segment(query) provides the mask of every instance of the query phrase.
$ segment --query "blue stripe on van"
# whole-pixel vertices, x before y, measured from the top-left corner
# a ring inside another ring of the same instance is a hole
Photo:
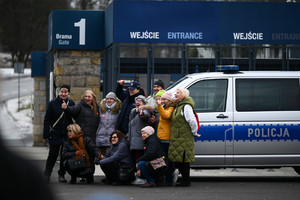
[[[300,124],[267,124],[269,125],[263,124],[251,124],[249,125],[235,125],[234,129],[235,137],[235,141],[241,141],[239,140],[246,141],[254,141],[252,140],[258,141],[262,141],[260,140],[267,141],[265,140],[271,141],[275,140],[279,141],[282,140],[287,141],[300,140]]]
[[[225,131],[226,133],[226,140],[232,141],[232,126],[230,125],[201,125],[199,130],[198,133],[201,134],[201,137],[195,137],[195,141],[199,141],[203,142],[204,141],[208,142],[215,141],[225,141]]]
[[[263,125],[257,124],[253,124],[247,125],[244,124],[240,125],[234,125],[234,140],[237,141],[283,141],[300,141],[300,124],[261,124]],[[231,125],[220,125],[214,124],[216,125],[201,125],[198,133],[201,134],[201,137],[195,137],[195,141],[207,142],[216,141],[214,142],[220,141],[225,142],[225,135],[227,141],[233,141],[233,133]]]

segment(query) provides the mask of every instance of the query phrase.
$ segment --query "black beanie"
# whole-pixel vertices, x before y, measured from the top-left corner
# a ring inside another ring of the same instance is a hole
[[[61,86],[60,89],[64,88],[68,89],[69,94],[70,92],[70,86],[66,84],[65,84]]]
[[[155,83],[154,81],[154,85],[156,85],[161,86],[164,90],[164,85],[163,81],[159,79],[159,81],[158,79]]]

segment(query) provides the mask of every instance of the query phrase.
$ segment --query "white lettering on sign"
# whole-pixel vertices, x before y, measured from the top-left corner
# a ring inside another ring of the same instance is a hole
[[[66,40],[58,40],[58,44],[61,45],[69,45],[70,41]]]
[[[56,39],[72,39],[72,35],[68,35],[58,34],[57,32],[56,37]]]
[[[86,20],[85,18],[81,18],[79,22],[75,22],[74,25],[75,27],[79,27],[79,45],[85,45],[85,41],[86,25]]]
[[[272,33],[272,40],[300,40],[300,33]]]
[[[202,40],[203,38],[203,33],[201,32],[168,32],[167,35],[168,39],[187,39],[198,40]]]
[[[252,33],[251,31],[247,33],[233,33],[234,40],[263,40],[263,33]]]
[[[263,138],[273,138],[277,137],[281,138],[290,137],[290,136],[289,132],[287,128],[277,128],[279,129],[273,128],[248,128],[248,137]]]
[[[130,38],[133,39],[159,39],[159,32],[150,32],[146,31],[144,32],[130,32]]]

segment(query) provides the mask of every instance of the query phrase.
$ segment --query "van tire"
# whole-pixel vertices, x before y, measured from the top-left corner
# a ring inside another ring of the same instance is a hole
[[[299,176],[300,174],[300,167],[293,167],[294,169],[298,174]]]

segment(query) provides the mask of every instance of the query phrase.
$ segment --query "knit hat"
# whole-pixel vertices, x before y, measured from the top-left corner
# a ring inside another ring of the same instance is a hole
[[[150,126],[147,126],[145,127],[140,131],[145,132],[149,135],[150,135],[154,134],[155,130]]]
[[[161,97],[165,92],[165,90],[160,90],[160,92],[159,90],[155,96],[157,97],[157,96]]]
[[[140,99],[145,103],[143,104],[147,104],[148,103],[146,97],[142,95],[140,95],[136,97],[135,100]]]
[[[106,95],[106,99],[109,98],[116,100],[116,94],[114,92],[110,92]]]
[[[127,88],[131,90],[137,89],[140,89],[140,83],[136,81],[132,81],[134,82],[131,82],[130,86]]]
[[[158,81],[157,79],[156,83],[155,81],[153,85],[157,85],[162,87],[164,90],[164,85],[163,81],[159,79]]]
[[[160,97],[168,100],[172,100],[172,92],[171,91],[167,91],[164,93],[162,93],[164,94]]]
[[[63,88],[67,89],[70,94],[70,86],[66,84],[65,84],[61,86],[60,89],[61,90]]]

